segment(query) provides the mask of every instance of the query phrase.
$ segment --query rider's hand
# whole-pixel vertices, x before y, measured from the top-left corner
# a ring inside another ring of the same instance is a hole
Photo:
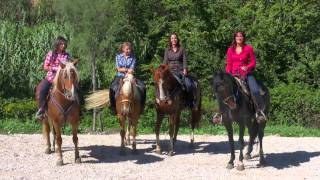
[[[247,66],[243,66],[240,68],[244,71],[247,71],[248,69],[248,67]]]
[[[187,69],[183,69],[183,75],[186,76],[187,74]]]

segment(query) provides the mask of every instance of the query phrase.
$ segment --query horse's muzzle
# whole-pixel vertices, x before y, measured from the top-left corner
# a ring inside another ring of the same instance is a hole
[[[172,104],[172,100],[171,99],[167,99],[161,100],[157,98],[156,99],[156,103],[159,105],[171,105]]]

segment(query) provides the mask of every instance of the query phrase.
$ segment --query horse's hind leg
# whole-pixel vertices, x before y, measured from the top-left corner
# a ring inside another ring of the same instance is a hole
[[[177,140],[177,135],[179,130],[180,124],[180,115],[179,113],[176,117],[176,121],[175,125],[174,134],[173,142],[175,143]]]
[[[79,155],[78,140],[77,134],[78,132],[78,123],[74,124],[72,124],[72,131],[73,137],[73,141],[75,148],[75,163],[81,163],[81,160]]]
[[[228,138],[230,147],[230,151],[231,155],[230,159],[227,165],[227,169],[231,169],[234,168],[235,152],[234,144],[233,133],[232,122],[228,121],[230,122],[226,122],[225,126],[228,134]]]
[[[159,112],[157,112],[157,117],[155,129],[156,139],[156,148],[155,152],[158,154],[159,154],[163,153],[161,152],[160,139],[159,137],[161,125],[163,118],[163,114],[162,114]]]
[[[199,104],[198,110],[192,110],[191,128],[192,132],[191,133],[190,143],[190,147],[193,147],[194,141],[194,130],[198,124],[200,120],[201,116],[200,112],[200,108],[201,108]]]
[[[266,123],[265,122],[259,123],[259,130],[258,134],[260,146],[259,153],[260,160],[259,158],[259,165],[257,166],[262,167],[267,165],[267,164],[264,157],[263,146],[263,144],[264,130]]]
[[[244,140],[244,134],[245,126],[242,124],[240,124],[239,133],[239,138],[240,150],[239,159],[239,163],[237,167],[238,168],[236,169],[241,171],[245,169],[244,167],[243,160],[243,156]]]
[[[244,159],[248,160],[251,159],[251,153],[253,149],[253,147],[254,141],[257,136],[258,132],[258,125],[256,121],[254,121],[253,124],[249,125],[248,125],[249,141],[248,148],[246,153],[244,157]]]
[[[45,154],[50,154],[51,152],[50,134],[50,127],[49,123],[47,119],[44,119],[42,123],[42,127],[43,135],[46,141],[46,145]],[[53,145],[54,147],[54,144]]]

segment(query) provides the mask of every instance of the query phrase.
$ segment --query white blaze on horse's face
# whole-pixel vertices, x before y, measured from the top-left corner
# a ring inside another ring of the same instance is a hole
[[[160,100],[161,101],[162,101],[166,99],[166,98],[163,88],[163,80],[161,79],[160,78],[158,83],[160,98],[159,96]]]

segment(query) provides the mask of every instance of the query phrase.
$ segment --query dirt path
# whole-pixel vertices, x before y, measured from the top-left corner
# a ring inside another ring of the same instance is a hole
[[[72,137],[68,136],[63,136],[63,151],[65,165],[61,167],[55,166],[56,155],[52,154],[48,155],[44,154],[44,142],[39,134],[32,135],[0,135],[0,179],[116,179],[224,179],[306,179],[320,179],[320,138],[288,138],[272,136],[265,137],[264,148],[269,167],[257,168],[258,160],[257,158],[244,162],[246,170],[240,172],[235,169],[229,170],[225,169],[229,156],[229,148],[226,136],[214,136],[204,135],[195,137],[196,144],[194,149],[189,149],[189,136],[183,135],[178,136],[178,141],[176,145],[176,154],[172,158],[165,155],[157,155],[152,152],[154,143],[155,135],[144,135],[138,136],[138,143],[137,147],[139,150],[139,155],[132,155],[128,147],[127,156],[119,156],[119,150],[120,138],[118,134],[106,135],[79,135],[80,154],[82,159],[82,164],[75,164]],[[168,136],[163,134],[161,137],[164,151],[167,150]],[[236,155],[238,159],[238,150]]]

